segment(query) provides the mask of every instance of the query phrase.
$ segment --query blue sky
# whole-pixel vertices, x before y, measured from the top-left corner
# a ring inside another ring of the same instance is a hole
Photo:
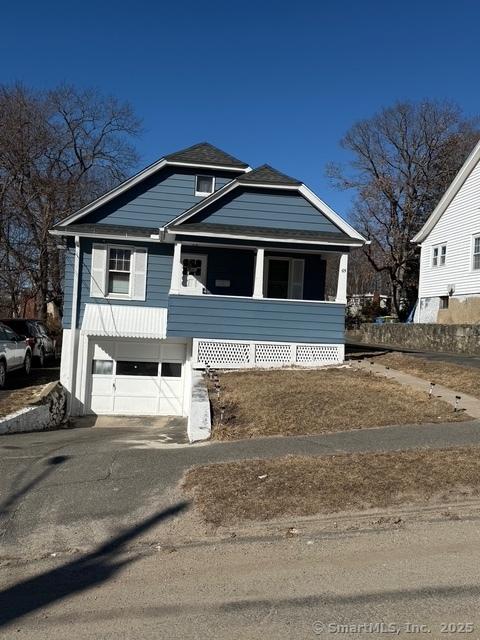
[[[446,98],[456,100],[469,116],[480,111],[478,77],[479,62],[478,33],[480,5],[472,1],[405,0],[401,2],[316,0],[236,2],[228,1],[164,1],[84,0],[78,3],[28,0],[3,3],[0,48],[0,82],[20,81],[44,89],[65,81],[80,86],[93,86],[131,102],[144,123],[144,131],[137,145],[145,165],[165,154],[206,139],[254,166],[266,162],[304,181],[341,214],[347,215],[351,196],[334,190],[325,176],[325,163],[347,159],[338,142],[352,123],[399,99]]]

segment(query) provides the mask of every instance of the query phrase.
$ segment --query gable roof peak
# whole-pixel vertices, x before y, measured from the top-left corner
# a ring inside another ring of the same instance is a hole
[[[480,161],[480,139],[470,154],[465,161],[452,182],[423,226],[417,234],[412,238],[411,242],[420,244],[425,241],[440,219],[450,204],[462,187],[472,172]]]
[[[300,186],[302,182],[277,170],[268,164],[264,164],[237,178],[238,182],[247,184],[252,182],[276,185],[296,186]]]
[[[166,162],[179,162],[192,164],[234,167],[241,169],[246,169],[249,165],[207,142],[200,142],[184,149],[177,151],[165,156]]]

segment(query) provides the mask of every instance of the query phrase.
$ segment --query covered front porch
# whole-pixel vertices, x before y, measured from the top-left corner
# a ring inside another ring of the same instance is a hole
[[[194,242],[176,243],[168,308],[167,336],[174,338],[189,337],[193,339],[192,362],[196,366],[236,367],[333,364],[343,361],[348,247],[275,245],[258,247]]]
[[[314,248],[285,246],[255,247],[224,244],[220,245],[176,242],[175,247],[170,294],[193,296],[220,296],[225,297],[320,302],[346,304],[346,295],[348,248],[327,246]]]

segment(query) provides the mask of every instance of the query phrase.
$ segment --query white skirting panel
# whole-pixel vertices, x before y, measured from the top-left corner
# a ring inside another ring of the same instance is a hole
[[[305,366],[318,366],[342,363],[344,359],[344,344],[288,343],[258,341],[242,341],[203,339],[193,339],[193,347],[192,362],[194,367],[203,367],[207,365],[211,367],[228,369],[260,367]]]

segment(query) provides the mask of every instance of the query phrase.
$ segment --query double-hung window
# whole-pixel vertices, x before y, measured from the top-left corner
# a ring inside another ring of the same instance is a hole
[[[207,196],[213,193],[215,189],[215,179],[213,176],[209,176],[197,175],[195,181],[195,195],[203,197],[203,196]]]
[[[438,245],[433,247],[432,262],[432,267],[437,267],[444,266],[446,262],[447,248],[447,244]]]
[[[473,237],[473,257],[472,266],[474,270],[480,270],[480,235],[478,235]]]
[[[108,257],[108,280],[107,284],[108,288],[107,293],[112,294],[129,295],[130,291],[131,277],[132,252],[130,249],[110,247]]]

